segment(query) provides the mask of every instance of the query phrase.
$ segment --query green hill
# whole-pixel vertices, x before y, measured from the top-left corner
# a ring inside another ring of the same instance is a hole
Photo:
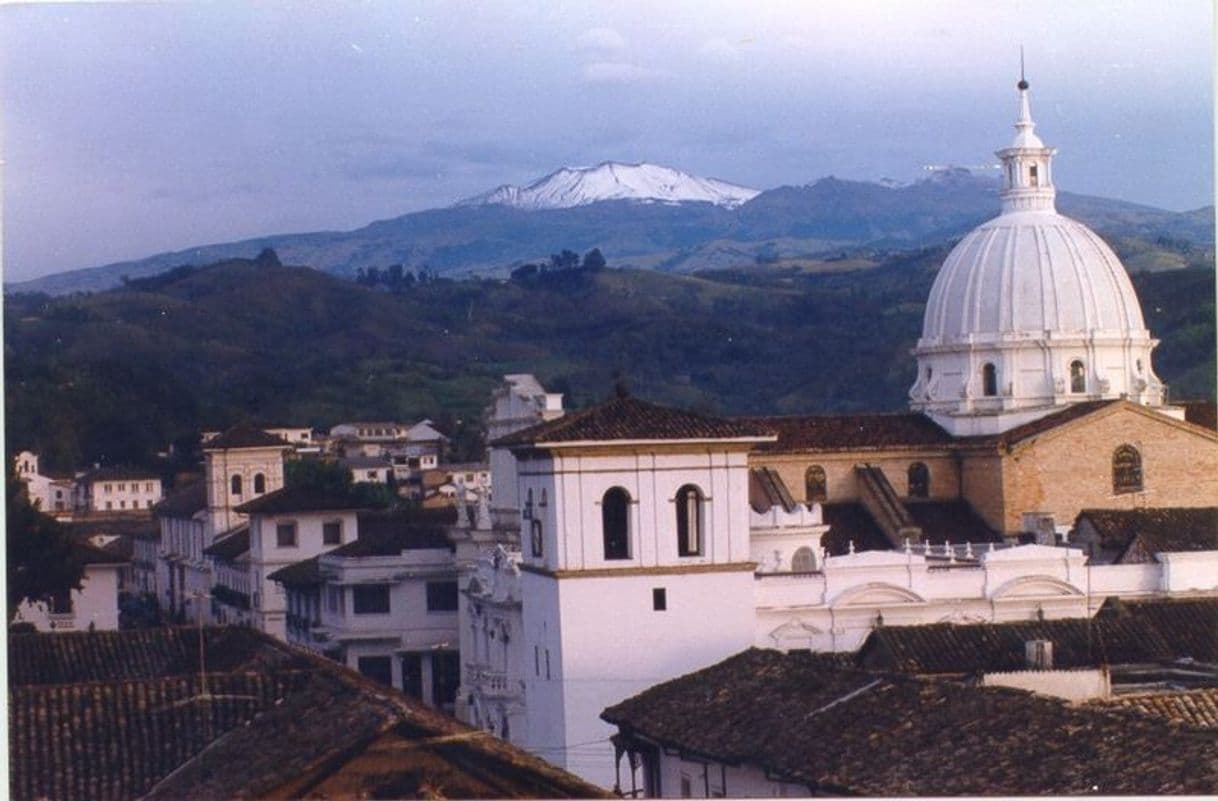
[[[314,270],[241,260],[180,270],[105,293],[52,299],[37,295],[9,295],[5,307],[6,412],[10,448],[37,447],[51,466],[68,467],[94,461],[146,463],[168,443],[248,416],[327,427],[343,419],[431,417],[456,434],[464,454],[475,453],[480,412],[504,372],[534,372],[552,389],[568,393],[568,406],[587,404],[608,394],[619,371],[639,396],[702,410],[737,414],[902,409],[915,367],[909,353],[920,330],[924,300],[945,251],[937,249],[888,259],[867,269],[842,272],[788,264],[692,275],[614,269],[552,273],[517,282],[430,280],[397,294],[369,289]],[[1134,276],[1151,328],[1162,340],[1155,364],[1176,397],[1212,397],[1214,384],[1214,272],[1195,268]]]

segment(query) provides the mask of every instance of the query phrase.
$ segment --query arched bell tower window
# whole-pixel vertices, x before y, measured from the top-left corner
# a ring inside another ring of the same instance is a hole
[[[997,375],[996,366],[992,363],[985,363],[982,368],[982,391],[984,396],[989,397],[997,396]]]
[[[1070,389],[1072,393],[1081,393],[1085,392],[1085,368],[1083,362],[1079,360],[1075,360],[1070,363]]]
[[[619,486],[607,490],[602,499],[602,512],[604,555],[605,560],[629,559],[629,527],[628,522],[629,494]]]
[[[703,497],[699,488],[693,485],[684,485],[677,492],[675,496],[678,549],[678,556],[697,556],[702,554],[702,505]]]
[[[253,486],[255,494],[262,494],[266,492],[266,483],[265,474],[259,473],[254,476]]]
[[[1029,183],[1031,187],[1039,187],[1038,165],[1032,164],[1029,169]]]
[[[810,547],[804,546],[797,549],[792,556],[791,567],[792,572],[799,573],[809,573],[815,571],[815,555]]]
[[[1143,486],[1142,462],[1140,453],[1133,445],[1123,444],[1115,449],[1112,459],[1113,483],[1113,494],[1122,494],[1142,491]]]
[[[908,497],[913,498],[925,498],[929,497],[929,493],[930,475],[927,466],[921,462],[914,462],[908,469]]]
[[[824,468],[819,465],[813,465],[807,468],[805,475],[805,495],[807,503],[824,502],[827,498],[827,480]]]
[[[243,491],[243,484],[241,475],[235,474],[231,477],[230,486],[230,493],[233,495],[241,495]]]

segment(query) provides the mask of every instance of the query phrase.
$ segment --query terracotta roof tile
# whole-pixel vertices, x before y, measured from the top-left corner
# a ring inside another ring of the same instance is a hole
[[[321,584],[321,576],[319,568],[319,557],[314,557],[294,563],[270,573],[267,577],[271,580],[290,587],[309,587]]]
[[[104,467],[92,469],[85,473],[77,480],[83,483],[95,483],[101,481],[120,481],[135,480],[140,481],[151,480],[160,481],[160,476],[155,470],[127,467]]]
[[[153,507],[154,515],[162,517],[189,518],[207,507],[206,485],[201,479],[178,489],[166,496]]]
[[[1167,644],[1172,659],[1189,658],[1205,662],[1218,662],[1218,598],[1175,598],[1148,600],[1132,600],[1108,598],[1097,614],[1097,619],[1109,618],[1120,621],[1132,621],[1150,628]]]
[[[248,524],[242,524],[222,534],[209,546],[203,550],[203,554],[232,562],[250,550],[250,536]]]
[[[235,508],[237,512],[244,514],[262,514],[266,515],[311,512],[352,510],[367,508],[367,503],[356,498],[352,494],[324,492],[308,487],[285,487],[245,503]]]
[[[757,450],[770,452],[832,451],[865,448],[919,447],[945,445],[953,441],[949,434],[926,416],[918,413],[898,413],[894,414],[855,414],[743,418],[743,421],[775,430],[778,435],[777,441],[760,446]]]
[[[952,680],[822,669],[804,654],[751,649],[711,667],[659,685],[605,710],[601,717],[620,727],[628,740],[636,736],[697,757],[759,767],[769,775],[805,785],[815,794],[905,796],[928,795],[1037,795],[1213,792],[1218,789],[1218,767],[1213,740],[1131,711],[1082,707],[1012,689],[972,686]],[[734,795],[730,779],[725,794]]]
[[[291,447],[289,443],[277,436],[268,433],[264,430],[250,423],[239,423],[216,437],[202,444],[202,450],[221,450],[251,448],[259,448],[280,446],[285,448]]]
[[[1218,550],[1218,507],[1187,508],[1169,507],[1138,509],[1086,509],[1081,511],[1076,519],[1075,529],[1085,518],[1099,535],[1102,548],[1122,553],[1139,537],[1151,552],[1173,552],[1207,550]]]
[[[1125,696],[1094,702],[1096,706],[1108,706],[1134,709],[1146,714],[1174,721],[1189,728],[1213,731],[1218,731],[1218,688],[1203,689],[1173,692],[1157,692]]]
[[[298,797],[329,779],[352,784],[369,797],[605,797],[604,792],[528,754],[325,659],[300,651],[242,626],[205,630],[208,696],[198,679],[198,636],[194,628],[164,628],[115,632],[11,635],[9,639],[9,796],[22,801],[44,798],[81,798],[116,801],[138,798],[183,799]],[[380,742],[392,747],[390,764],[370,748]]]
[[[505,447],[549,443],[634,440],[652,441],[675,440],[730,440],[771,437],[773,432],[769,428],[746,421],[710,417],[688,411],[656,405],[630,397],[617,397],[602,404],[524,429],[496,440],[492,445]]]

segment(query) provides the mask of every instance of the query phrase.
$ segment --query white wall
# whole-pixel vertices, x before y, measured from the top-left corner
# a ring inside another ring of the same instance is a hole
[[[1111,680],[1106,669],[1082,669],[1078,670],[1033,670],[987,673],[982,678],[982,686],[999,686],[1025,690],[1039,694],[1077,702],[1095,699],[1105,699],[1111,696]]]
[[[121,565],[85,565],[81,588],[70,592],[71,611],[66,613],[52,613],[44,602],[22,602],[13,622],[30,622],[40,631],[84,631],[92,627],[96,630],[117,630],[119,626],[118,595],[118,579]]]

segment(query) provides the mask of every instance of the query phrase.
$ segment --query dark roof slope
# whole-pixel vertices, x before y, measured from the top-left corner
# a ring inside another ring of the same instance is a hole
[[[923,531],[923,543],[941,544],[946,540],[956,543],[1003,543],[1002,535],[990,529],[967,501],[962,499],[946,500],[927,500],[903,499],[903,504],[915,522]]]
[[[778,436],[776,441],[759,447],[759,451],[776,452],[829,451],[869,448],[885,448],[939,446],[952,443],[952,437],[928,417],[919,413],[900,413],[896,414],[857,414],[744,418],[740,421],[774,430]]]
[[[356,539],[329,552],[333,555],[342,557],[389,556],[400,554],[404,550],[427,549],[451,549],[455,547],[447,536],[448,526],[454,519],[451,506],[444,515],[433,514],[424,516],[413,510],[399,510],[384,512],[371,512],[360,514],[358,518],[358,534]]]
[[[602,404],[533,426],[498,439],[492,444],[503,447],[547,443],[629,440],[699,440],[765,438],[773,436],[769,428],[746,421],[722,419],[653,404],[630,397],[617,397]]]
[[[202,450],[217,450],[273,447],[277,446],[290,447],[289,443],[277,436],[268,433],[264,430],[248,422],[244,422],[236,425],[212,439],[202,444]]]
[[[271,580],[290,587],[307,587],[319,585],[321,581],[319,566],[319,557],[315,557],[297,562],[270,573],[267,577]]]
[[[1189,508],[1170,507],[1138,509],[1086,509],[1081,511],[1076,519],[1075,528],[1085,517],[1099,534],[1102,549],[1123,553],[1136,537],[1140,537],[1151,552],[1174,552],[1218,549],[1218,507]]]
[[[1134,602],[1109,600],[1095,617],[957,625],[948,623],[916,626],[885,626],[874,629],[860,650],[860,662],[870,668],[928,674],[960,674],[1024,669],[1025,665],[1025,643],[1030,640],[1051,640],[1054,666],[1060,668],[1139,663],[1166,663],[1184,657],[1218,662],[1218,599],[1164,600]]]
[[[796,509],[797,504],[781,477],[774,468],[763,467],[749,469],[749,499],[750,505],[755,512],[764,513],[774,506],[781,506],[787,513],[792,512]]]
[[[899,796],[932,795],[1015,795],[1215,792],[1218,788],[1218,768],[1212,739],[1134,712],[1071,706],[1063,702],[1005,688],[969,686],[952,680],[869,674],[855,671],[822,672],[802,653],[749,650],[711,667],[652,688],[604,711],[602,718],[619,726],[628,739],[638,736],[690,754],[732,764],[751,764],[771,775],[804,784],[815,793]]]
[[[238,558],[250,550],[250,533],[248,524],[242,524],[217,538],[212,545],[204,549],[202,553],[230,562]]]
[[[605,794],[574,776],[323,658],[293,648],[244,626],[204,630],[208,695],[198,679],[197,630],[168,628],[100,633],[10,635],[10,743],[10,796],[16,799],[75,798],[122,801],[139,797],[185,799],[273,797],[597,797]],[[353,785],[346,792],[330,792],[328,782]]]
[[[1185,411],[1185,421],[1212,430],[1218,430],[1218,404],[1210,400],[1198,400],[1194,401],[1173,402],[1173,405],[1183,406]]]
[[[892,545],[871,516],[860,503],[850,502],[835,502],[822,504],[823,522],[829,526],[829,531],[821,537],[821,548],[828,549],[830,557],[849,554],[852,544],[855,551],[892,550]]]
[[[154,515],[163,517],[188,518],[205,509],[207,505],[206,483],[202,480],[198,480],[178,489],[166,496],[153,507]]]
[[[1190,658],[1205,662],[1218,662],[1218,598],[1175,598],[1148,600],[1107,599],[1097,615],[1097,619],[1108,619],[1137,622],[1154,631],[1169,647],[1172,658]]]
[[[352,510],[367,508],[368,504],[349,493],[338,493],[319,491],[309,487],[286,487],[267,494],[236,507],[237,512],[245,514],[286,514],[304,512],[337,511]]]
[[[95,483],[99,481],[116,481],[133,480],[140,481],[151,480],[160,481],[160,476],[155,470],[139,468],[123,467],[103,467],[90,470],[82,475],[78,480],[84,483]]]
[[[83,565],[118,565],[130,562],[130,556],[124,557],[120,549],[112,550],[95,546],[88,542],[78,540],[73,542],[72,546],[75,558]]]

